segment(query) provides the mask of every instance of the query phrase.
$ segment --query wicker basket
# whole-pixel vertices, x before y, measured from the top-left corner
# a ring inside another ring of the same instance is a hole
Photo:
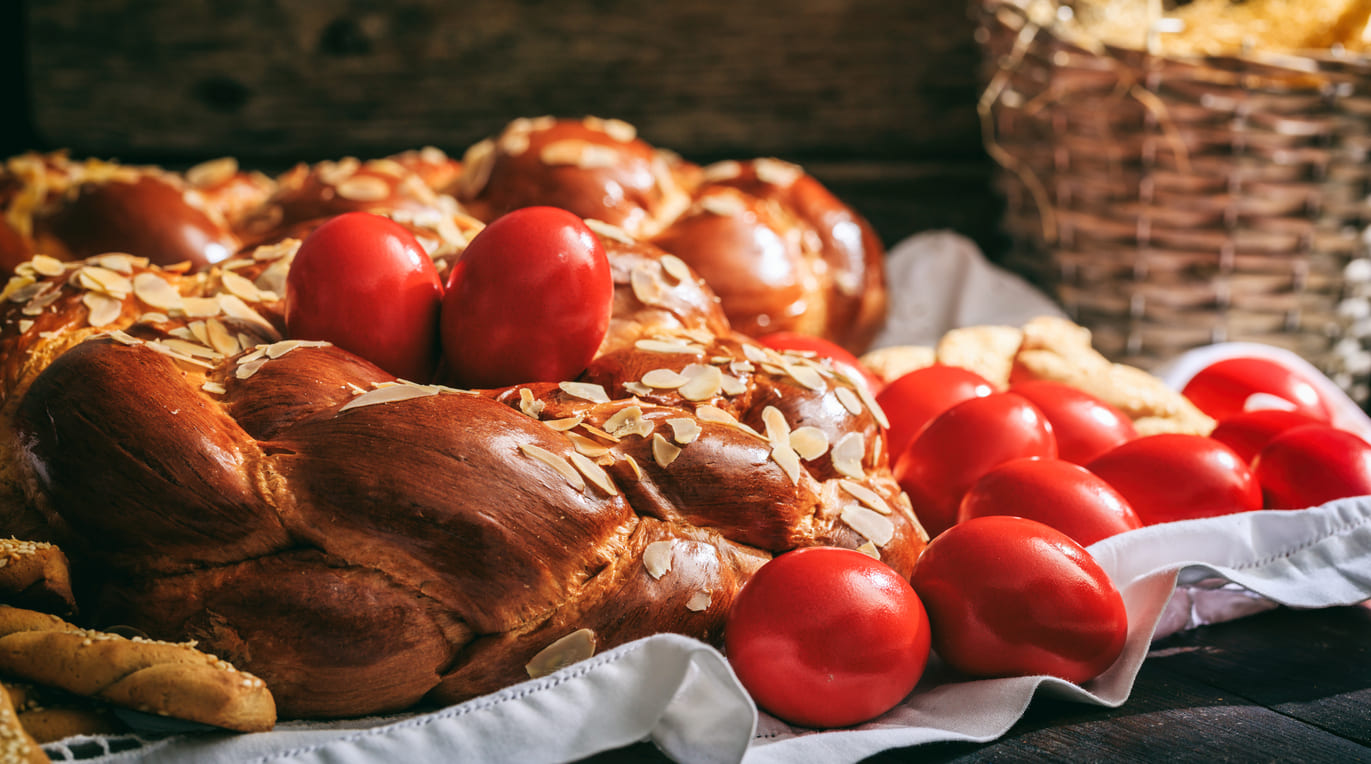
[[[1367,339],[1371,334],[1371,260],[1367,260],[1367,225],[1371,220],[1371,60],[1353,56],[1177,58],[1098,46],[1088,49],[1059,34],[1040,1],[1028,12],[1029,0],[981,0],[975,10],[987,71],[981,109],[987,148],[1003,168],[998,178],[1007,202],[1005,226],[1014,244],[1002,263],[1049,289],[1074,319],[1092,329],[1097,347],[1116,360],[1151,368],[1192,347],[1219,341],[1255,341],[1292,349],[1319,367],[1364,405],[1371,368]]]

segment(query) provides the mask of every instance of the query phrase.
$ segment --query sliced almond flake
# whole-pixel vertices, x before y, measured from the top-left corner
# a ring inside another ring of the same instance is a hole
[[[666,440],[660,433],[655,433],[652,438],[652,448],[654,459],[660,467],[665,468],[669,466],[680,454],[682,449]]]
[[[637,133],[636,127],[630,123],[616,118],[605,119],[594,117],[586,117],[583,121],[586,126],[606,134],[615,140],[622,143],[629,143],[636,139]]]
[[[890,519],[865,507],[857,505],[849,505],[843,509],[839,518],[855,531],[879,547],[886,545],[894,537],[894,524]]]
[[[879,551],[875,544],[868,540],[855,549],[860,552],[878,560],[881,559]]]
[[[237,363],[241,365],[246,363],[253,362],[266,357],[267,345],[257,345],[237,359]]]
[[[859,396],[866,407],[872,414],[879,426],[885,429],[889,429],[890,423],[887,416],[877,401],[875,397],[865,384],[861,382],[855,382],[854,386]]]
[[[84,288],[121,298],[133,291],[133,283],[123,275],[104,267],[93,265],[84,265],[77,273],[77,283]],[[154,274],[147,275],[157,278]]]
[[[603,429],[612,436],[619,437],[636,432],[639,428],[639,423],[643,417],[642,409],[634,404],[623,408],[613,414],[604,422]]]
[[[695,328],[677,329],[676,331],[695,342],[702,345],[710,345],[717,339],[713,332],[703,327]]]
[[[392,384],[368,391],[352,399],[338,410],[339,415],[349,410],[366,406],[392,403],[411,399],[434,396],[439,392],[437,388],[433,386],[410,384]]]
[[[206,381],[201,386],[202,390],[211,394],[222,395],[227,393],[227,388],[223,385],[219,383],[211,381]]]
[[[594,426],[583,422],[580,426],[586,432],[596,437],[613,442],[619,442],[620,438]]]
[[[41,315],[44,311],[62,295],[62,289],[53,282],[44,282],[35,295],[24,304],[20,311],[22,315],[31,316]],[[123,299],[118,295],[105,295],[118,299]],[[96,294],[105,294],[100,292]]]
[[[641,339],[634,342],[636,348],[647,352],[667,354],[684,354],[699,355],[703,353],[704,349],[696,345],[691,344],[678,339],[669,340],[653,339]]]
[[[773,446],[784,446],[789,447],[791,431],[782,411],[773,406],[766,406],[761,414],[766,431],[766,436]]]
[[[539,158],[542,163],[549,165],[570,165],[586,169],[613,167],[618,162],[618,152],[614,148],[575,139],[565,139],[547,143],[540,149]]]
[[[5,300],[15,303],[25,303],[34,296],[41,288],[40,283],[30,275],[15,275],[7,281],[4,290],[0,294]]]
[[[173,329],[171,333],[183,339],[192,340],[199,342],[204,345],[209,346],[210,342],[207,327],[205,321],[201,320],[191,322],[186,326]]]
[[[723,374],[717,367],[703,364],[689,364],[681,371],[681,376],[685,378],[685,382],[678,388],[678,393],[687,400],[694,401],[708,400],[718,395],[723,385]]]
[[[235,295],[221,294],[218,299],[221,308],[228,317],[245,321],[252,324],[266,335],[274,339],[279,339],[279,334],[269,322]]]
[[[619,491],[605,471],[591,459],[579,452],[571,452],[569,456],[570,461],[585,478],[605,493],[614,496],[619,495]]]
[[[22,319],[17,322],[17,326],[20,333],[26,332],[36,323],[31,319]]]
[[[670,369],[662,368],[648,371],[643,376],[640,382],[650,388],[661,389],[675,389],[680,387],[688,381],[681,373]]]
[[[221,271],[220,278],[222,285],[229,293],[249,302],[259,302],[263,299],[260,291],[253,282],[231,271]]]
[[[369,159],[364,165],[366,169],[376,173],[397,178],[409,177],[409,171],[401,163],[389,158]],[[446,156],[437,148],[430,146],[425,148],[438,152],[437,154],[430,154],[432,161],[441,162],[446,160]]]
[[[213,318],[208,318],[204,324],[209,345],[225,356],[231,356],[240,352],[241,346],[238,339],[225,327],[223,323]]]
[[[391,185],[381,178],[371,175],[355,175],[341,183],[336,188],[338,196],[349,200],[361,202],[374,202],[383,200],[391,195]]]
[[[213,186],[230,180],[240,169],[237,160],[232,157],[221,157],[202,162],[192,167],[186,171],[186,180],[193,185],[200,187]]]
[[[835,470],[846,477],[860,480],[865,477],[862,461],[865,451],[864,437],[859,433],[854,432],[842,436],[831,450],[831,458]]]
[[[607,453],[595,459],[595,463],[603,467],[607,467],[613,465],[616,461],[615,456],[611,453]]]
[[[314,340],[283,340],[269,344],[265,348],[265,353],[268,358],[273,360],[277,359],[298,348],[323,347],[331,345],[328,341]]]
[[[740,360],[734,360],[729,363],[729,371],[738,376],[754,372],[756,369],[755,365],[750,361]]]
[[[744,381],[736,377],[728,375],[722,375],[721,389],[724,394],[730,396],[737,396],[746,393],[748,388]]]
[[[142,313],[135,322],[143,324],[150,324],[167,323],[171,319],[164,313],[150,311]]]
[[[665,421],[673,430],[673,440],[682,445],[686,445],[693,442],[698,438],[702,430],[697,420],[690,418],[672,418]]]
[[[35,272],[40,275],[48,277],[53,277],[62,275],[65,271],[65,266],[63,262],[51,256],[39,254],[34,256],[30,262]]]
[[[666,254],[660,258],[660,262],[665,273],[673,278],[679,283],[691,280],[692,276],[691,270],[687,263],[677,256],[670,254]]]
[[[561,669],[594,656],[596,649],[596,638],[594,630],[582,628],[555,641],[537,653],[525,666],[526,671],[531,678],[538,678],[552,674]]]
[[[714,182],[733,179],[739,177],[742,171],[742,167],[741,163],[735,160],[725,160],[708,165],[704,168],[703,175],[704,180]]]
[[[255,262],[250,259],[238,257],[218,263],[219,269],[225,271],[234,271],[251,265]]]
[[[742,200],[735,194],[714,193],[703,197],[698,200],[698,208],[702,211],[721,217],[730,218],[740,216],[746,212],[746,207]]]
[[[743,344],[742,348],[745,358],[755,364],[771,363],[772,359],[765,349],[759,346],[751,344]]]
[[[259,274],[253,283],[259,290],[264,301],[272,301],[276,299],[286,290],[286,283],[291,263],[291,259],[282,259],[273,263]]]
[[[764,362],[759,365],[763,371],[776,376],[789,376],[788,368],[779,364],[770,362]]]
[[[277,243],[258,246],[252,253],[252,258],[255,262],[276,261],[285,260],[294,256],[302,242],[300,239],[286,238]]]
[[[826,390],[827,386],[823,377],[814,367],[803,364],[790,363],[784,367],[788,375],[804,387],[817,392],[822,392]]]
[[[567,431],[581,424],[584,419],[580,414],[575,416],[543,421],[544,425],[556,431]]]
[[[588,457],[597,458],[610,452],[610,448],[576,432],[568,432],[567,434],[578,452]]]
[[[545,402],[536,399],[532,391],[527,388],[520,388],[519,393],[520,399],[519,408],[527,416],[537,419],[545,408]]]
[[[327,160],[320,162],[315,169],[320,180],[329,185],[336,186],[355,174],[362,164],[357,157],[348,156],[336,161]]]
[[[82,297],[82,301],[88,310],[87,322],[93,327],[101,327],[116,322],[122,313],[123,305],[123,300],[98,292],[87,292]]]
[[[696,407],[695,412],[696,417],[702,421],[710,422],[725,425],[746,433],[762,440],[767,440],[767,438],[722,409],[712,405],[705,404]]]
[[[126,253],[116,252],[103,254],[90,259],[88,262],[93,262],[100,266],[124,275],[131,275],[136,268],[149,266],[149,259],[145,257],[139,257]]]
[[[644,264],[636,267],[630,272],[630,285],[636,298],[645,305],[652,306],[660,306],[665,304],[665,296],[668,288],[660,278],[658,267]]]
[[[803,460],[810,461],[823,455],[828,450],[829,442],[827,435],[821,429],[811,426],[805,426],[796,429],[790,433],[790,445]]]
[[[850,480],[839,480],[839,486],[847,493],[855,498],[863,505],[884,515],[892,515],[892,510],[888,503],[878,493],[863,485]]]
[[[642,559],[647,572],[655,579],[660,580],[664,574],[671,571],[672,563],[673,549],[675,545],[674,541],[664,540],[650,543],[645,547]]]
[[[863,407],[859,396],[853,389],[846,387],[837,387],[835,392],[838,400],[848,412],[855,416],[860,415],[863,411]]]
[[[568,395],[595,403],[608,403],[610,399],[607,393],[600,384],[564,381],[559,383],[559,388]]]
[[[788,187],[800,178],[804,171],[800,166],[782,160],[771,158],[761,158],[754,161],[753,165],[758,179],[766,183],[779,186]]]
[[[799,457],[795,450],[788,444],[774,444],[770,456],[781,468],[793,484],[798,484],[801,468]]]
[[[712,595],[710,591],[706,590],[695,591],[686,604],[686,608],[693,612],[700,612],[706,610],[712,602]]]
[[[214,368],[212,364],[180,351],[165,342],[157,341],[144,342],[144,346],[178,361],[197,367],[205,369],[209,369]],[[174,340],[170,340],[167,342],[174,342]]]
[[[185,297],[181,301],[181,309],[187,317],[196,318],[208,318],[223,314],[219,300],[215,298]]]
[[[143,341],[121,330],[113,330],[104,335],[119,343],[131,346],[143,344]]]
[[[702,404],[695,407],[695,413],[696,417],[703,421],[729,425],[737,425],[741,423],[731,414],[724,410],[716,406],[708,404]]]
[[[217,351],[205,345],[177,338],[170,338],[162,341],[169,347],[178,352],[191,357],[209,359],[218,359],[222,357]]]
[[[601,220],[588,218],[585,221],[586,226],[599,235],[605,238],[610,239],[625,244],[633,244],[636,242],[629,234],[619,227]]]
[[[626,464],[628,464],[629,468],[632,473],[635,480],[641,480],[643,475],[641,467],[631,455],[624,455],[623,459]]]
[[[527,456],[543,463],[549,466],[566,480],[573,487],[580,491],[585,490],[585,481],[577,470],[566,459],[538,446],[531,444],[519,444],[519,450]]]
[[[629,394],[635,396],[646,396],[652,393],[653,389],[637,380],[632,380],[627,382],[623,383],[622,387]]]

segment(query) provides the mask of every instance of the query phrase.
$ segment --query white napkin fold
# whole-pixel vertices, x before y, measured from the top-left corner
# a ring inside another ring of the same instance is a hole
[[[1004,734],[1022,715],[1037,691],[1112,708],[1126,701],[1153,636],[1277,606],[1318,607],[1353,604],[1371,598],[1371,497],[1358,497],[1300,511],[1266,511],[1147,527],[1104,540],[1089,548],[1123,592],[1131,626],[1123,655],[1106,673],[1081,687],[1044,677],[953,682],[934,661],[919,688],[898,707],[874,721],[850,730],[816,732],[793,728],[757,710],[717,649],[679,635],[659,635],[625,645],[546,677],[432,713],[324,724],[284,723],[274,732],[249,735],[183,735],[157,739],[75,738],[45,747],[54,760],[180,762],[321,762],[428,761],[534,762],[569,761],[648,739],[681,762],[745,762],[749,764],[856,761],[886,749],[947,740],[990,741]],[[1017,278],[988,264],[970,241],[953,234],[933,233],[912,238],[891,250],[892,322],[879,344],[930,344],[954,326],[990,323],[1018,325],[1039,314],[1061,314],[1052,302]],[[1338,405],[1343,426],[1371,433],[1371,422],[1344,396]],[[1183,356],[1167,380],[1181,385],[1199,362]],[[1213,354],[1252,349],[1222,346],[1201,352]]]

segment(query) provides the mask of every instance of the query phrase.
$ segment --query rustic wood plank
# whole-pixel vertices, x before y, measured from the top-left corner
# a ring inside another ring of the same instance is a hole
[[[250,157],[324,157],[353,152],[374,153],[427,144],[465,146],[519,115],[593,113],[633,120],[652,141],[692,153],[894,158],[977,154],[980,145],[974,109],[978,60],[968,10],[961,3],[828,0],[746,3],[717,0],[642,5],[628,0],[583,0],[547,5],[480,0],[459,4],[422,0],[404,3],[247,0],[191,3],[57,0],[27,4],[28,62],[34,122],[42,141],[87,153],[116,156],[227,153]]]
[[[1362,606],[1306,612],[1282,609],[1230,624],[1204,628],[1172,637],[1149,661],[1170,671],[1213,686],[1367,746],[1371,746],[1371,634],[1371,609]]]

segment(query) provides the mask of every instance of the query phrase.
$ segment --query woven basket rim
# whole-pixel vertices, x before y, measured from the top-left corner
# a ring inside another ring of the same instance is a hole
[[[1095,39],[1093,46],[1082,45],[1078,35],[1062,35],[1054,12],[1052,25],[1040,25],[1030,19],[1030,8],[1049,3],[1053,9],[1073,6],[1072,0],[978,0],[983,12],[994,14],[997,10],[1004,9],[1018,14],[1026,24],[1035,24],[1041,33],[1050,34],[1054,43],[1084,54],[1093,55],[1124,63],[1134,59],[1151,62],[1162,61],[1221,70],[1238,70],[1249,73],[1253,67],[1270,69],[1275,73],[1315,75],[1327,74],[1371,72],[1371,52],[1361,53],[1340,48],[1277,52],[1256,50],[1240,54],[1182,54],[1115,45]]]

